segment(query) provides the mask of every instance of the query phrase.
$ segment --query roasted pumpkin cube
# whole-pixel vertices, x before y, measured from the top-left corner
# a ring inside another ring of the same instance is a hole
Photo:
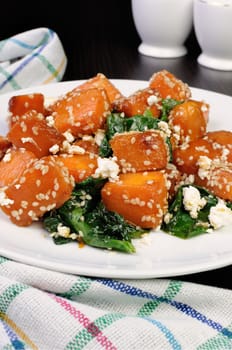
[[[0,162],[0,187],[8,186],[9,185],[16,181],[21,175],[25,169],[31,165],[31,164],[36,158],[35,154],[22,148],[10,148],[6,153],[2,160]]]
[[[33,221],[37,221],[41,217],[48,211],[59,207],[70,198],[74,185],[73,179],[69,174],[67,169],[63,165],[56,162],[53,156],[47,156],[33,162],[29,168],[26,168],[16,182],[6,187],[2,195],[0,206],[4,213],[9,216],[12,222],[19,226],[29,226]]]
[[[163,98],[172,98],[177,100],[180,101],[188,100],[191,96],[191,91],[188,85],[181,80],[176,77],[175,75],[164,69],[164,70],[159,71],[154,73],[151,77],[149,81],[149,87],[158,91],[162,99]]]
[[[157,228],[162,222],[163,217],[167,209],[167,198],[168,194],[166,176],[162,171],[152,171],[150,172],[121,174],[117,182],[107,182],[103,187],[101,191],[102,199],[104,204],[108,210],[113,211],[123,216],[125,220],[143,228]]]
[[[30,93],[32,94],[27,94],[12,96],[9,101],[8,105],[8,109],[10,113],[9,118],[9,122],[10,128],[16,121],[20,120],[21,115],[22,116],[29,111],[34,110],[38,112],[39,113],[44,114],[45,110],[44,101],[44,95],[41,93]]]
[[[204,136],[206,132],[207,122],[208,118],[209,108],[208,104],[198,101],[193,100],[189,100],[175,106],[170,113],[169,118],[169,125],[172,132],[172,137],[174,141],[172,144],[175,145],[179,145],[187,143],[195,140]]]
[[[221,152],[221,160],[223,160],[232,163],[232,132],[227,130],[217,130],[215,131],[208,131],[205,136],[204,138],[212,144],[214,149],[220,150]]]
[[[124,113],[126,117],[131,117],[137,115],[142,115],[148,110],[151,112],[154,117],[159,117],[160,113],[160,97],[158,92],[153,89],[149,88],[145,88],[137,91],[128,97],[123,97],[117,100],[113,103],[113,109],[117,112],[122,112]]]
[[[48,125],[44,116],[34,110],[32,110],[21,117],[21,120],[14,123],[7,135],[8,139],[12,142],[13,145],[19,148],[24,148],[27,150],[32,152],[39,158],[50,154],[50,148],[55,145],[60,146],[65,139],[65,137],[53,127]]]
[[[57,156],[56,155],[56,159],[64,164],[64,165],[68,170],[70,175],[72,175],[76,183],[83,181],[88,177],[94,174],[95,171],[97,167],[97,157],[93,155],[87,153],[85,154],[75,154],[71,155],[65,154]]]
[[[169,150],[163,133],[158,130],[149,130],[141,132],[139,131],[134,131],[123,133],[116,134],[110,141],[114,156],[116,156],[118,162],[122,169],[122,172],[136,172],[141,171],[156,170],[165,168],[167,165],[169,157]]]
[[[98,130],[104,127],[105,121],[107,116],[110,112],[111,109],[109,99],[105,90],[98,88],[91,88],[89,89],[78,90],[69,92],[48,107],[51,115],[54,119],[54,126],[62,133],[68,131],[72,133],[72,135],[76,136],[88,134],[92,134]]]
[[[232,202],[232,163],[228,163],[218,162],[212,161],[208,168],[209,169],[203,169],[202,173],[200,170],[195,178],[195,182],[196,184],[205,188],[210,191],[215,195],[225,200]]]
[[[93,88],[104,88],[108,96],[109,100],[111,104],[116,100],[123,97],[122,93],[118,90],[114,84],[103,74],[102,73],[98,73],[97,75],[89,79],[85,82],[77,87],[75,90],[79,90]]]

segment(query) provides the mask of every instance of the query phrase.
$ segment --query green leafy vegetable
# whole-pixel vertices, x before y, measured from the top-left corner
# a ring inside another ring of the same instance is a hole
[[[145,231],[137,228],[136,226],[128,224],[121,216],[106,209],[102,203],[100,197],[100,191],[106,180],[94,179],[90,177],[81,183],[77,184],[73,192],[71,197],[63,206],[56,210],[49,212],[43,219],[44,226],[50,234],[58,231],[58,225],[60,225],[71,228],[71,232],[77,233],[81,238],[85,244],[100,248],[111,249],[129,253],[135,252],[135,248],[131,241],[134,238],[140,237]],[[72,239],[54,235],[53,239],[56,244],[63,244],[72,241]]]
[[[165,98],[167,99],[163,99],[161,105],[162,105],[161,114],[160,120],[168,122],[168,117],[171,110],[176,106],[182,103],[182,101],[178,101],[174,99],[170,98]]]
[[[197,188],[201,195],[206,201],[206,205],[199,211],[196,219],[191,217],[189,212],[184,208],[183,199],[183,188],[189,185],[184,185],[179,188],[177,193],[175,197],[170,205],[168,210],[170,217],[170,219],[168,223],[163,222],[162,227],[161,227],[164,231],[181,238],[188,238],[205,233],[210,226],[208,218],[211,207],[216,205],[218,201],[217,197],[205,189],[198,186],[190,185]]]

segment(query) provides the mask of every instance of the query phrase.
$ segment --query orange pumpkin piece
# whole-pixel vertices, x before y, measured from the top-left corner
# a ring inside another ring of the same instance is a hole
[[[9,138],[0,135],[0,161],[4,155],[5,155],[6,151],[10,148],[12,144],[11,143],[8,139]]]
[[[56,156],[56,159],[63,163],[63,164],[68,170],[70,175],[72,175],[74,179],[77,183],[82,181],[88,177],[94,174],[95,171],[98,165],[97,164],[97,158],[87,153],[86,154],[82,154],[68,155],[67,154]]]
[[[120,174],[118,182],[107,182],[103,187],[101,193],[103,202],[107,209],[115,212],[121,215],[129,222],[144,228],[157,228],[161,223],[164,215],[167,209],[167,197],[168,193],[167,188],[166,178],[165,174],[159,171],[152,171],[152,172]]]
[[[208,170],[203,170],[203,176],[200,170],[198,174],[195,178],[195,183],[200,186],[204,187],[210,191],[215,195],[225,200],[232,201],[232,163],[215,162],[213,160]]]
[[[121,167],[123,173],[130,172],[136,172],[141,171],[156,170],[165,168],[167,165],[169,157],[169,152],[168,147],[162,132],[158,130],[148,130],[143,132],[135,131],[129,132],[116,134],[110,141],[114,156],[116,156],[118,163]]]
[[[48,107],[49,112],[53,116],[55,128],[62,133],[66,131],[71,132],[73,136],[77,136],[85,134],[91,134],[104,127],[105,121],[107,116],[110,112],[110,104],[109,99],[105,90],[98,88],[89,88],[91,89],[76,90],[69,92]]]
[[[49,150],[52,146],[56,145],[59,147],[66,138],[61,134],[53,127],[48,125],[43,115],[39,113],[34,110],[32,110],[21,117],[21,121],[16,121],[9,131],[7,136],[9,140],[14,145],[19,148],[24,148],[32,152],[39,158],[50,154]]]
[[[126,117],[131,117],[137,115],[144,114],[148,109],[152,114],[153,116],[158,118],[160,115],[160,102],[159,104],[160,99],[159,94],[154,90],[150,88],[144,88],[146,89],[139,90],[134,93],[128,97],[121,97],[123,98],[117,100],[113,103],[112,108],[117,112],[124,112]]]
[[[84,149],[87,153],[94,154],[98,155],[99,151],[99,146],[95,143],[94,139],[88,139],[90,140],[84,139],[78,139],[73,143],[74,147],[75,145],[80,147]]]
[[[192,100],[188,100],[174,107],[170,113],[169,118],[169,125],[172,132],[172,136],[173,140],[172,144],[176,145],[180,145],[197,139],[205,135],[206,131],[207,124],[206,120],[208,120],[207,115],[209,110],[209,106],[203,102]]]
[[[93,88],[104,88],[108,96],[109,100],[111,104],[116,100],[122,97],[123,97],[122,93],[118,90],[114,84],[103,74],[102,73],[98,73],[97,75],[89,79],[85,82],[77,87],[75,90],[79,90]]]
[[[28,94],[13,96],[11,97],[8,104],[8,109],[10,113],[9,119],[9,123],[10,127],[18,120],[20,120],[20,117],[29,111],[34,110],[38,112],[39,113],[44,114],[45,110],[44,103],[44,95],[40,93],[30,93],[32,94]]]
[[[232,163],[232,132],[227,130],[218,130],[216,131],[211,131],[207,132],[204,138],[207,140],[211,143],[212,143],[214,149],[216,149],[221,150],[222,156],[220,156],[225,158],[223,159],[231,163]]]
[[[191,91],[188,85],[171,73],[169,71],[165,70],[160,70],[162,71],[155,72],[151,77],[149,81],[149,87],[158,91],[160,95],[161,98],[172,98],[177,100],[180,101],[188,100],[191,96]]]
[[[168,185],[168,197],[171,198],[176,194],[177,189],[182,177],[181,178],[181,173],[174,164],[170,163],[168,163],[167,167],[162,171],[166,174]]]
[[[33,153],[22,148],[19,149],[15,148],[10,148],[6,153],[0,163],[0,187],[7,186],[8,186],[14,182],[20,177],[24,170],[30,166],[32,162],[36,159],[36,157]]]
[[[8,215],[13,223],[19,226],[29,226],[33,221],[37,221],[49,210],[60,207],[65,201],[69,199],[74,186],[73,178],[69,176],[67,169],[63,167],[63,165],[56,161],[53,156],[48,156],[34,161],[29,168],[26,168],[16,182],[5,188],[4,192],[2,192],[1,204],[1,209]]]
[[[176,166],[182,173],[189,174],[196,174],[199,167],[197,163],[200,156],[205,156],[211,159],[219,156],[218,150],[214,149],[211,143],[203,138],[200,138],[187,144],[179,147],[173,150],[173,162]]]

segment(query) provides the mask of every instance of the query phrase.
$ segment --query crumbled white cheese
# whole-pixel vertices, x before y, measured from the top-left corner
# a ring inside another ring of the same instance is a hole
[[[70,234],[70,228],[66,226],[64,226],[60,223],[59,222],[57,229],[57,231],[58,235],[63,237],[68,238]]]
[[[209,215],[209,221],[211,225],[214,229],[218,229],[226,225],[231,225],[232,223],[232,210],[226,206],[225,202],[223,200],[219,199],[217,205],[212,207],[211,207]]]
[[[98,129],[96,133],[95,134],[95,143],[99,146],[100,146],[105,134],[105,131],[102,129]]]
[[[167,212],[164,216],[164,221],[167,225],[169,223],[173,216],[171,213]]]
[[[104,158],[98,157],[97,161],[98,165],[98,167],[95,171],[95,172],[94,176],[96,177],[109,178],[110,181],[115,181],[118,179],[118,175],[120,170],[118,165],[116,162],[116,157],[110,158]]]
[[[147,102],[149,106],[155,105],[157,102],[158,104],[159,98],[155,95],[151,95],[147,98]]]
[[[56,238],[60,237],[69,238],[73,240],[77,240],[79,235],[76,233],[72,233],[69,227],[65,226],[61,223],[59,223],[57,227],[57,231],[52,233],[51,232],[51,237],[55,237]]]
[[[85,154],[85,149],[77,145],[73,145],[71,144],[66,140],[64,141],[63,142],[62,147],[63,151],[69,154]]]
[[[202,209],[205,205],[206,204],[206,200],[203,198],[201,198],[200,191],[199,193],[198,189],[192,186],[188,186],[183,188],[183,203],[186,210],[190,212],[190,216],[193,218],[197,218],[198,214],[198,211]]]

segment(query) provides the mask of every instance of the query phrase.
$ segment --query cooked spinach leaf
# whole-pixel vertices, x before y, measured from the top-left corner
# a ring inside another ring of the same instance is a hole
[[[70,228],[71,232],[77,233],[86,245],[102,248],[123,251],[121,252],[132,253],[136,251],[131,239],[140,237],[145,231],[137,228],[136,226],[126,223],[122,216],[107,210],[101,201],[100,191],[106,180],[94,179],[90,177],[84,181],[76,185],[71,197],[64,205],[57,209],[50,212],[44,216],[43,221],[44,226],[47,231],[51,233],[57,232],[59,223],[60,225]],[[58,236],[53,237],[55,244],[63,244],[72,241],[72,239]]]
[[[164,98],[166,99],[162,99],[161,106],[162,106],[161,111],[161,115],[160,119],[163,121],[168,121],[168,117],[171,110],[176,106],[182,103],[182,101],[180,101],[170,98]]]
[[[183,188],[189,186],[189,185],[184,185],[179,188],[175,197],[170,205],[168,211],[170,216],[170,220],[166,223],[164,221],[161,227],[164,231],[181,238],[189,238],[201,234],[206,233],[208,228],[210,228],[210,224],[208,218],[210,212],[210,208],[216,205],[218,201],[217,197],[205,189],[198,186],[191,185],[197,188],[201,195],[206,201],[206,205],[202,209],[198,211],[198,215],[197,218],[191,218],[189,211],[186,210],[183,203]]]

